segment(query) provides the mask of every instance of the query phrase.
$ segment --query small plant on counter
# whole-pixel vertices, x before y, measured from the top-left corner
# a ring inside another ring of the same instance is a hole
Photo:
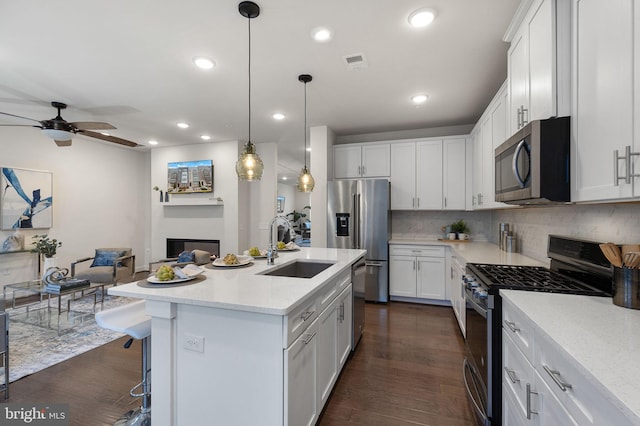
[[[38,253],[42,255],[46,258],[50,258],[55,256],[58,247],[61,247],[62,243],[56,239],[50,239],[46,233],[42,235],[34,235],[32,238],[37,241],[33,242],[34,247],[30,251],[34,253]]]
[[[451,232],[469,234],[471,231],[465,222],[461,219],[451,224]]]

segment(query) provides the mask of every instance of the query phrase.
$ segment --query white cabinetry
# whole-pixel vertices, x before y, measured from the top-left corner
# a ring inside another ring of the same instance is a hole
[[[564,60],[569,54],[570,45],[569,38],[569,3],[564,0],[534,0],[527,10],[519,10],[507,33],[506,40],[512,42],[508,54],[508,77],[510,98],[508,112],[509,136],[532,120],[548,118],[553,116],[569,114],[569,68]]]
[[[471,204],[475,210],[503,207],[507,207],[505,203],[495,202],[495,181],[494,150],[507,139],[507,110],[508,98],[507,83],[505,82],[489,104],[472,132],[473,144],[473,184]]]
[[[346,178],[377,177],[389,177],[390,173],[389,152],[389,144],[367,143],[362,144],[354,144],[338,145],[334,147],[334,175],[335,179]]]
[[[567,354],[526,316],[509,301],[503,298],[503,377],[502,381],[503,397],[503,425],[538,425],[542,426],[555,425],[631,425],[630,421],[620,413],[618,409],[602,395],[600,390],[586,379],[575,366],[575,361]]]
[[[465,263],[463,259],[453,255],[448,256],[449,262],[449,296],[453,310],[459,325],[462,335],[466,337],[466,306],[465,287],[463,282],[463,278],[465,271]]]
[[[313,425],[318,417],[318,410],[316,394],[317,384],[317,354],[318,346],[317,342],[318,320],[316,319],[285,351],[285,393],[288,397],[285,412],[285,425]]]
[[[390,297],[413,298],[439,300],[445,300],[446,287],[445,278],[445,246],[394,245],[390,245]]]
[[[466,140],[463,136],[443,139],[429,139],[400,142],[391,144],[391,210],[439,210],[443,209],[464,210],[466,197]]]
[[[640,196],[640,178],[628,175],[640,172],[640,155],[634,155],[618,160],[613,153],[618,150],[620,157],[625,157],[627,146],[631,154],[640,151],[640,78],[637,71],[640,60],[639,48],[640,44],[640,9],[634,0],[573,0],[574,53],[573,62],[573,104],[571,137],[572,175],[572,201],[614,200]]]

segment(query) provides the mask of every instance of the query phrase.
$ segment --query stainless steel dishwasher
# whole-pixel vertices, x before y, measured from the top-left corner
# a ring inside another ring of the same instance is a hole
[[[365,258],[361,258],[352,265],[352,285],[353,303],[352,346],[352,351],[354,351],[363,334],[365,323],[365,298],[366,266]]]

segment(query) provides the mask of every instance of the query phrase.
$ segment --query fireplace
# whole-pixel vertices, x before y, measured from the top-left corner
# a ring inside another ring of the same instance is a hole
[[[178,257],[181,252],[197,249],[206,251],[218,257],[220,254],[220,240],[195,239],[173,238],[167,238],[166,243],[166,256],[169,258],[173,258]]]

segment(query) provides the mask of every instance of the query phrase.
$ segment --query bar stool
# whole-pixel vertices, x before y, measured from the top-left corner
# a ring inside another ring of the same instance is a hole
[[[141,407],[135,410],[130,410],[114,423],[114,426],[151,426],[151,412],[150,353],[149,341],[151,334],[151,317],[145,314],[145,301],[143,300],[95,313],[95,319],[100,327],[127,334],[132,337],[125,344],[125,348],[129,348],[134,339],[142,340],[142,381],[130,390],[130,396],[135,397],[142,397]],[[139,387],[143,387],[141,393],[134,393]]]

